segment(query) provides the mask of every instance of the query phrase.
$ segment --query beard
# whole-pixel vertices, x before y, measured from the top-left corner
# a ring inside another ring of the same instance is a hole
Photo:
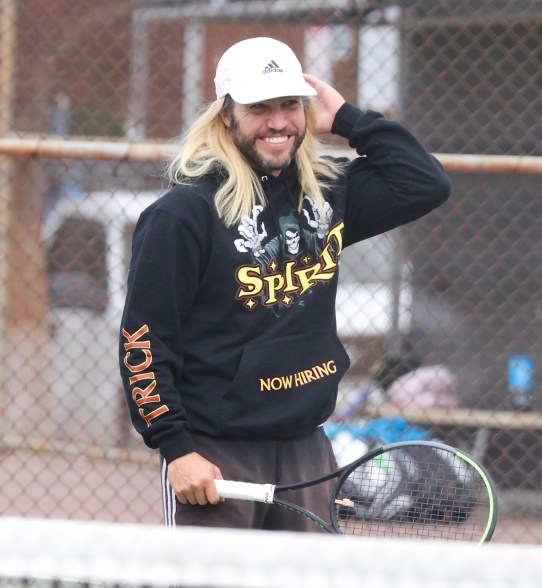
[[[284,132],[270,133],[270,136],[277,135],[286,135],[294,136],[294,143],[288,152],[273,156],[269,156],[259,151],[256,146],[257,139],[251,136],[244,134],[240,128],[237,119],[232,115],[230,118],[230,130],[233,142],[240,152],[252,167],[266,173],[271,173],[282,170],[289,166],[305,137],[306,131],[306,127],[301,133],[295,132]]]

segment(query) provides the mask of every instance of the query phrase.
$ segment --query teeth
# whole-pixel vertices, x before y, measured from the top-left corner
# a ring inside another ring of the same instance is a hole
[[[287,136],[281,136],[277,137],[267,137],[265,138],[265,142],[275,144],[285,143],[288,139]]]

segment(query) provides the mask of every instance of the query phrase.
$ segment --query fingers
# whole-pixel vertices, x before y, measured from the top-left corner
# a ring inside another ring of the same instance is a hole
[[[318,92],[319,88],[323,83],[316,77],[312,75],[304,73],[303,75],[306,82],[310,85]]]
[[[204,505],[208,503],[205,489],[197,486],[194,486],[184,489],[176,491],[177,497],[182,504],[200,505]]]
[[[202,505],[219,503],[221,499],[217,491],[214,483],[214,479],[222,479],[221,473],[218,467],[208,461],[200,455],[196,453],[192,453],[186,455],[171,462],[168,466],[168,480],[178,499],[181,504]]]
[[[303,74],[305,81],[316,90],[317,94],[316,98],[321,100],[331,108],[337,108],[344,103],[345,99],[334,87],[320,79],[309,74]]]
[[[209,481],[211,482],[202,487],[197,487],[177,493],[177,496],[181,504],[202,505],[213,504],[217,504],[222,500],[218,494],[214,481]]]
[[[327,133],[330,131],[336,114],[345,101],[344,97],[330,85],[314,76],[308,74],[304,74],[305,79],[317,92],[316,96],[312,98],[315,109],[316,119],[316,127],[315,131],[318,133]]]

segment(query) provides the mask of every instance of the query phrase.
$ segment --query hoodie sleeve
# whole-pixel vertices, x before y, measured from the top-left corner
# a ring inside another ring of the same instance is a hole
[[[350,244],[384,232],[419,218],[441,205],[448,199],[451,191],[451,182],[439,161],[424,149],[418,140],[399,122],[386,120],[381,114],[371,111],[364,111],[346,102],[338,111],[331,132],[345,138],[360,156],[351,162],[346,175],[347,189],[345,244]]]
[[[205,263],[209,240],[208,206],[203,200],[184,194],[175,194],[176,188],[142,213],[134,232],[126,300],[121,325],[119,350],[120,370],[133,424],[149,447],[160,450],[167,462],[194,450],[182,402],[181,377],[183,369],[183,323],[194,299]]]

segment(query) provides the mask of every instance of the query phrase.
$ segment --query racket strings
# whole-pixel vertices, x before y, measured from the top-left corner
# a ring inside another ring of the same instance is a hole
[[[417,537],[463,541],[483,541],[488,528],[490,513],[488,491],[483,477],[470,463],[451,453],[424,447],[407,448],[400,448],[385,452],[362,464],[345,477],[337,492],[335,511],[336,520],[343,533],[370,536]]]

